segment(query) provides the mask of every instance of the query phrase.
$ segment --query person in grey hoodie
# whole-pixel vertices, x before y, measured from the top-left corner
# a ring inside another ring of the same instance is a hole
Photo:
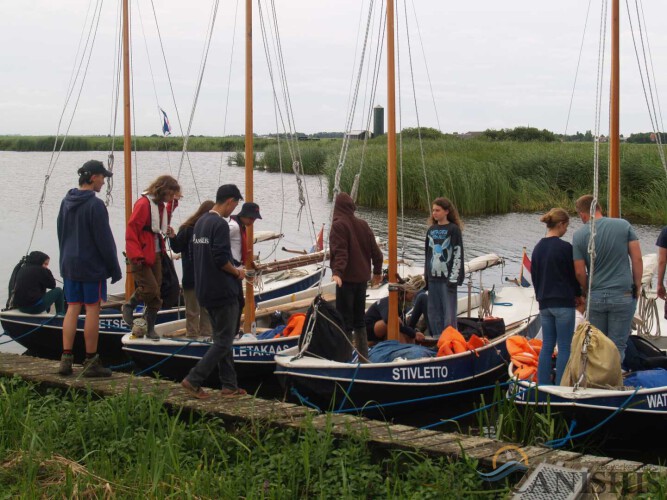
[[[79,169],[79,188],[70,189],[61,204],[57,220],[57,231],[60,253],[60,266],[61,274],[64,279],[64,292],[68,306],[63,323],[63,350],[59,372],[62,376],[72,374],[73,354],[73,346],[77,327],[78,317],[84,304],[86,313],[84,329],[86,356],[83,373],[83,377],[110,377],[112,371],[102,366],[97,351],[101,302],[107,299],[106,280],[111,277],[112,284],[120,280],[122,275],[118,260],[115,242],[111,231],[107,209],[102,201],[95,196],[100,191],[107,177],[112,177],[112,172],[108,171],[100,161],[90,160]]]

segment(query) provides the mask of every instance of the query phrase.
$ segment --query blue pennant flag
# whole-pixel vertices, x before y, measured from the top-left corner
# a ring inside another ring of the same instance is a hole
[[[166,112],[160,108],[160,110],[163,115],[163,122],[162,131],[165,136],[170,135],[171,133],[171,129],[169,121]]]

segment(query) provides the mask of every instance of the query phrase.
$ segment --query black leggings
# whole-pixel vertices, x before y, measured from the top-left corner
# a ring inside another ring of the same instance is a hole
[[[365,328],[365,324],[364,320],[367,282],[355,283],[343,282],[342,286],[336,288],[336,308],[343,318],[345,323],[346,331],[350,334],[354,329],[361,328]]]

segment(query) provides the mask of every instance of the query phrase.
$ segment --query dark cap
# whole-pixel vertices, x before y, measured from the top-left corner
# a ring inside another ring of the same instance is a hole
[[[82,175],[91,174],[89,175],[101,174],[105,177],[112,177],[113,173],[105,168],[104,164],[100,161],[96,160],[90,160],[84,163],[82,167],[78,169],[78,174]]]
[[[262,219],[260,214],[259,207],[256,203],[252,202],[247,202],[243,204],[241,211],[238,213],[238,217],[245,217],[255,219]]]
[[[241,193],[238,188],[235,184],[226,184],[220,186],[217,191],[216,198],[216,203],[221,203],[230,198],[233,198],[237,200],[243,200]]]

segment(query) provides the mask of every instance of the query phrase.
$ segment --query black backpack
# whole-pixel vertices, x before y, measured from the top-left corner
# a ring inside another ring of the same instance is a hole
[[[473,333],[480,337],[485,337],[491,340],[496,338],[505,334],[506,330],[503,318],[488,317],[483,319],[475,318],[469,318],[459,317],[457,320],[457,328],[467,341]]]
[[[658,368],[662,368],[667,369],[667,355],[647,339],[636,335],[631,335],[628,340],[625,353],[624,366],[629,370],[633,371],[648,370]]]
[[[8,288],[8,297],[5,309],[9,309],[13,308],[13,301],[15,293],[17,276],[19,272],[25,265],[27,261],[27,255],[22,257],[18,264],[14,268],[10,277]]]
[[[299,352],[303,352],[305,356],[317,357],[340,362],[349,362],[352,357],[352,346],[345,332],[344,320],[333,304],[328,302],[318,295],[313,301],[307,312],[302,334],[299,338]],[[312,326],[312,334],[308,333]],[[306,345],[306,352],[302,351]],[[314,325],[310,325],[313,320]]]

